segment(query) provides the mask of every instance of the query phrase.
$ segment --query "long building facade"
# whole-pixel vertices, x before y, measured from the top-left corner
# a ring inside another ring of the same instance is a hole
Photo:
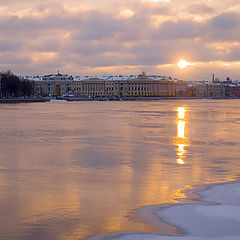
[[[89,96],[104,97],[102,96],[111,97],[117,96],[122,97],[135,97],[139,96],[164,97],[170,97],[175,95],[175,89],[174,82],[167,78],[159,77],[149,77],[143,74],[138,76],[130,76],[126,77],[122,76],[113,77],[115,76],[96,78],[77,78],[73,83],[73,91],[75,95],[80,96]]]
[[[221,82],[201,81],[200,82],[196,81],[188,82],[175,79],[173,80],[169,77],[159,76],[153,75],[149,76],[144,73],[136,76],[132,75],[128,76],[97,76],[93,77],[89,76],[81,77],[73,77],[72,75],[64,74],[55,74],[38,77],[20,77],[20,79],[26,79],[33,82],[35,96],[48,96],[52,97],[61,96],[67,96],[85,98],[124,98],[128,99],[138,97],[184,97],[207,98],[240,98],[240,81],[234,81],[230,80]]]
[[[40,77],[31,78],[34,82],[34,91],[36,95],[45,96],[60,96],[70,94],[75,96],[90,97],[137,97],[141,96],[146,97],[171,97],[175,96],[175,82],[170,79],[166,77],[154,76],[147,76],[144,72],[140,75],[136,76],[117,76],[95,77],[76,77],[74,78],[70,75],[65,75],[59,74]]]

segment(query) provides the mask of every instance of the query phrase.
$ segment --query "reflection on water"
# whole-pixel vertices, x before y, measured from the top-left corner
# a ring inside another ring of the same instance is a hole
[[[178,158],[177,159],[177,163],[181,165],[185,164],[184,160],[183,159],[185,151],[184,148],[186,145],[184,144],[178,144],[177,154]]]
[[[185,152],[186,152],[184,148],[189,145],[189,143],[188,139],[185,138],[185,124],[186,126],[185,115],[186,109],[183,107],[179,107],[177,110],[178,115],[177,124],[177,136],[176,143],[178,148],[177,149],[177,163],[181,165],[185,164],[184,157]]]
[[[178,120],[178,136],[179,138],[183,138],[184,140],[185,136],[185,121],[181,120]]]
[[[186,111],[184,107],[180,107],[177,109],[178,115],[178,119],[184,119],[185,117],[185,111]]]
[[[136,213],[139,208],[145,205],[157,204],[165,202],[174,202],[176,197],[184,197],[178,189],[198,184],[233,180],[240,176],[240,141],[239,137],[240,131],[240,100],[228,101],[222,100],[216,101],[204,100],[202,101],[183,101],[185,111],[175,111],[180,106],[179,101],[133,102],[75,102],[22,104],[16,105],[0,105],[0,240],[57,240],[62,239],[66,240],[79,239],[100,233],[134,231],[153,232],[158,230],[151,225],[141,222]]]

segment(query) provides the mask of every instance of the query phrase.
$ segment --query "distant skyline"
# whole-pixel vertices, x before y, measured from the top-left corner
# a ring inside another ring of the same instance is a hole
[[[240,79],[240,0],[188,0],[184,1],[176,0],[71,0],[47,0],[43,1],[35,0],[1,0],[0,5],[0,71],[9,69],[19,75],[41,75],[60,72],[76,75],[138,74],[144,71],[150,74],[156,74],[170,76],[186,80],[211,80],[213,72],[218,79],[223,80],[229,77],[234,80]],[[176,64],[181,60],[188,61],[185,68],[181,68]]]

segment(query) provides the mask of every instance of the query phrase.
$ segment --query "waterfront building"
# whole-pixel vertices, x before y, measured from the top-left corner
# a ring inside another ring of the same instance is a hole
[[[175,83],[175,96],[178,97],[182,97],[186,96],[187,84],[188,83],[182,80],[176,80]]]
[[[107,95],[106,89],[105,84],[106,86],[106,81],[108,77],[91,77],[85,76],[87,77],[77,77],[74,79],[73,86],[73,94],[77,96],[86,96],[93,97],[97,96],[102,97],[106,95]]]
[[[35,95],[44,96],[61,96],[66,95],[87,98],[97,98],[120,99],[118,98],[133,99],[139,97],[162,97],[186,97],[215,98],[236,97],[240,97],[239,83],[225,84],[224,82],[216,81],[214,83],[209,81],[195,82],[188,82],[181,80],[172,79],[170,77],[151,75],[147,75],[144,72],[139,75],[121,76],[123,75],[113,76],[81,76],[74,77],[68,74],[56,74],[46,75],[41,77],[37,76],[33,77],[22,77],[19,79],[25,79],[33,81]]]
[[[197,97],[197,89],[194,85],[190,84],[188,84],[186,89],[185,96],[188,97]]]
[[[68,94],[74,95],[80,97],[87,97],[94,98],[101,97],[108,98],[131,97],[171,97],[175,96],[175,82],[171,78],[160,76],[147,76],[144,72],[141,74],[136,76],[132,75],[128,76],[93,76],[77,77],[73,78],[71,75],[63,74],[56,74],[48,75],[41,77],[22,77],[22,79],[26,79],[34,81],[34,91],[35,95],[46,96],[60,96]]]
[[[206,96],[210,98],[225,98],[225,85],[218,83],[214,84],[214,83],[207,82],[206,85]]]
[[[175,96],[175,82],[170,79],[170,78],[158,76],[147,76],[144,72],[140,75],[136,76],[117,76],[95,77],[75,77],[73,84],[73,91],[74,95],[80,96],[99,97],[109,97],[107,98],[116,97],[170,97]]]
[[[34,93],[35,95],[46,96],[60,96],[69,93],[71,93],[72,89],[73,78],[72,75],[57,73],[59,74],[56,74],[46,75],[42,77],[36,76],[38,77],[24,77],[24,79],[33,80],[34,82]]]
[[[196,89],[196,97],[202,98],[207,97],[207,90],[206,83],[204,82],[195,82],[197,83],[192,83],[193,85]]]
[[[228,84],[230,85],[226,85],[226,96],[232,98],[240,98],[240,85]]]
[[[173,79],[171,77],[151,75],[147,75],[144,72],[139,75],[121,76],[123,75],[113,76],[81,76],[74,77],[68,74],[60,74],[59,72],[56,74],[46,75],[41,77],[37,76],[31,77],[18,77],[22,80],[28,80],[32,81],[34,90],[34,95],[43,96],[62,96],[97,99],[120,99],[118,98],[127,99],[135,99],[139,97],[147,97],[151,98],[162,97],[188,97],[211,98],[240,98],[240,81],[233,81],[228,78],[224,81],[220,81],[213,76],[214,81],[195,81],[189,82],[181,80]],[[0,80],[0,95],[1,93],[1,78]]]
[[[190,84],[194,90],[194,94],[191,96],[202,98],[225,98],[225,85],[220,82],[217,83],[216,80],[213,84],[213,82],[205,81],[201,81],[203,82],[191,82],[191,84]]]

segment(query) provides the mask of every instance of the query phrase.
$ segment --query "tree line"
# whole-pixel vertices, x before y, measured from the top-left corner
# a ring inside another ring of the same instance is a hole
[[[34,89],[33,83],[32,81],[19,79],[19,77],[15,75],[10,71],[6,71],[4,72],[0,72],[0,97],[4,98],[15,97],[29,96],[33,95]]]

